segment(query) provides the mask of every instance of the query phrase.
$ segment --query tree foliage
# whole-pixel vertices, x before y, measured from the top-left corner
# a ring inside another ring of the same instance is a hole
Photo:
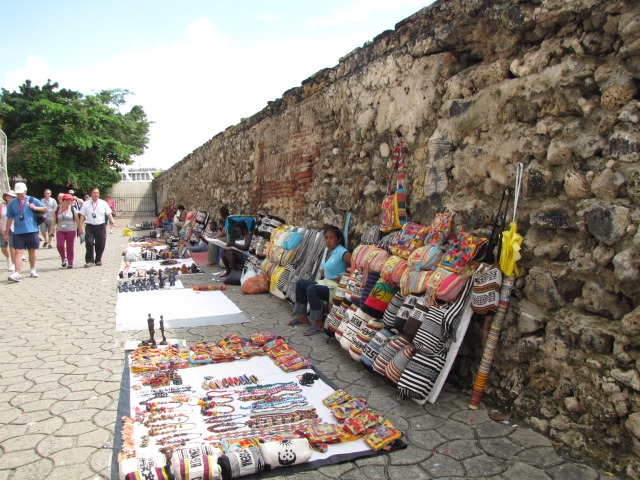
[[[41,87],[32,85],[29,79],[17,91],[11,92],[3,88],[0,94],[0,113],[3,117],[3,128],[8,138],[8,169],[10,178],[20,176],[27,180],[30,190],[34,192],[46,188],[67,187],[87,192],[90,187],[95,186],[105,191],[120,180],[120,171],[123,166],[133,163],[132,157],[142,154],[147,146],[150,122],[141,106],[132,106],[128,112],[123,112],[129,91],[120,89],[105,90],[93,95],[86,95],[67,89],[59,89],[58,83],[48,82]]]

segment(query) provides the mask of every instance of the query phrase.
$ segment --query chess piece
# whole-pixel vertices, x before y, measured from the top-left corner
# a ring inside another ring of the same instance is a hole
[[[155,319],[151,317],[151,314],[148,314],[148,318],[147,320],[148,324],[148,328],[150,336],[149,340],[141,342],[141,345],[156,347],[156,344],[154,336],[155,332]]]
[[[196,263],[192,263],[190,270],[192,274],[199,273],[198,271],[198,267]]]
[[[172,270],[169,273],[169,286],[173,287],[174,285],[175,287],[176,276],[176,272]]]
[[[186,264],[182,264],[181,268],[181,272],[182,274],[186,274],[189,273],[189,270]]]
[[[160,328],[162,336],[162,341],[158,344],[161,345],[167,345],[167,341],[165,335],[165,333],[163,316],[162,314],[160,317]]]
[[[158,274],[159,276],[159,288],[162,289],[165,287],[165,278],[162,270],[159,270]]]

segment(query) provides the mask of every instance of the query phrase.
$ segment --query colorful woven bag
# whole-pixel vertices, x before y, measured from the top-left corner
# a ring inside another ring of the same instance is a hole
[[[399,310],[402,306],[404,302],[405,298],[401,293],[402,292],[397,292],[391,300],[388,305],[383,315],[382,320],[386,328],[390,329],[394,327],[395,318]]]
[[[502,284],[502,272],[497,264],[491,265],[481,264],[477,271],[472,288],[471,301],[471,307],[475,313],[484,314],[496,311],[499,303],[499,296]]]
[[[405,177],[404,166],[403,139],[399,138],[394,148],[392,160],[392,170],[386,194],[381,205],[382,211],[382,215],[380,231],[384,232],[388,232],[399,229],[407,222],[406,207],[406,196],[404,188]],[[394,173],[396,175],[396,192],[391,194]]]
[[[392,359],[387,365],[385,371],[385,376],[392,384],[397,385],[402,373],[415,353],[417,348],[413,344],[409,344],[396,353]]]
[[[398,285],[401,279],[402,275],[407,268],[407,260],[404,259],[396,255],[392,255],[384,264],[380,273],[383,279],[389,283],[393,285]]]
[[[405,324],[412,313],[417,303],[424,295],[411,294],[406,296],[403,304],[399,309],[397,314],[394,320],[393,327],[397,332],[402,332]]]
[[[488,239],[480,237],[474,237],[460,229],[449,239],[448,247],[439,264],[439,266],[455,272],[459,272],[472,261],[478,251],[478,249],[487,243]]]
[[[447,240],[452,228],[455,212],[447,212],[445,213],[436,213],[430,227],[430,229],[425,239],[425,245],[443,245]]]
[[[406,223],[398,233],[389,249],[391,253],[405,259],[408,258],[412,251],[424,245],[425,238],[429,232],[429,228],[416,223]]]
[[[381,348],[379,353],[372,365],[373,370],[383,376],[386,376],[386,369],[387,365],[399,350],[412,343],[403,335],[398,334],[393,337],[387,342],[385,346]]]
[[[379,280],[375,285],[371,292],[361,306],[364,311],[373,317],[381,320],[389,303],[399,288],[392,285],[383,280]]]
[[[363,350],[360,360],[362,364],[367,370],[372,371],[373,369],[373,363],[380,352],[381,348],[385,346],[388,341],[394,336],[393,332],[386,328],[379,330],[376,334],[366,346]]]

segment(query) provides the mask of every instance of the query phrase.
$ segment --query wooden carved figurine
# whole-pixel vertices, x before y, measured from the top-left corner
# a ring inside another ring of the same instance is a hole
[[[162,336],[162,341],[158,343],[160,344],[158,345],[167,345],[167,341],[165,335],[165,333],[163,316],[162,314],[160,317],[160,329]]]

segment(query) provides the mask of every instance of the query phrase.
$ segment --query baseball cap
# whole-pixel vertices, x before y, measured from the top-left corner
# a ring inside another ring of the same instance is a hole
[[[25,183],[21,182],[17,182],[15,185],[14,189],[16,194],[26,193],[27,189],[27,187]]]
[[[71,195],[73,195],[75,193],[74,190],[70,189],[68,193]]]
[[[71,200],[73,199],[72,195],[68,194],[63,194],[62,199],[65,200]]]

